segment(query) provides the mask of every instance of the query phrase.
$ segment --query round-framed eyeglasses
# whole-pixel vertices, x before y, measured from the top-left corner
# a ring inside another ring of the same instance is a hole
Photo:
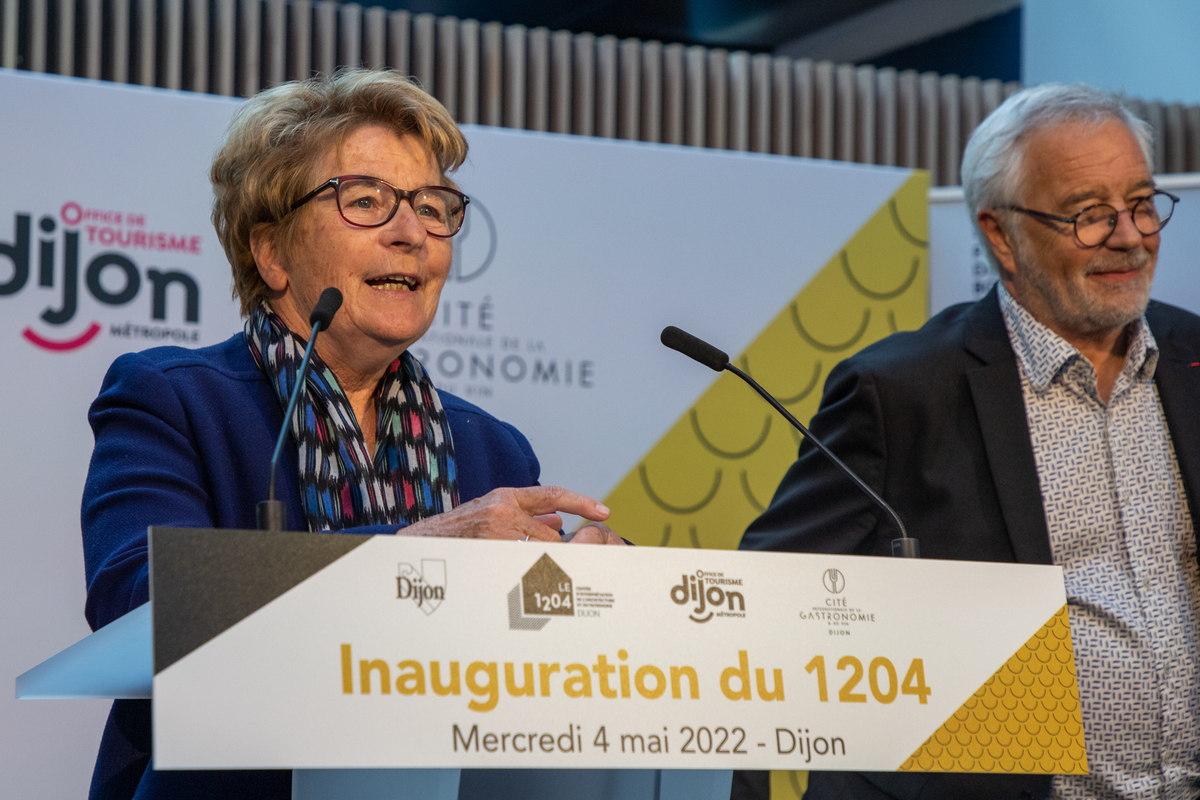
[[[1179,197],[1161,190],[1155,190],[1152,194],[1136,199],[1125,209],[1119,210],[1108,204],[1091,205],[1072,216],[1059,216],[1014,205],[1008,205],[1003,208],[1037,218],[1072,225],[1076,240],[1085,247],[1098,247],[1104,244],[1115,230],[1120,214],[1128,212],[1137,230],[1145,236],[1153,235],[1162,230],[1170,219]]]
[[[434,237],[445,238],[453,236],[461,229],[469,199],[465,194],[447,187],[435,186],[422,187],[409,191],[400,189],[381,179],[360,175],[344,175],[331,178],[291,205],[289,213],[299,208],[330,187],[335,190],[339,212],[346,222],[357,227],[369,228],[382,226],[394,217],[402,200],[407,200],[428,233]]]

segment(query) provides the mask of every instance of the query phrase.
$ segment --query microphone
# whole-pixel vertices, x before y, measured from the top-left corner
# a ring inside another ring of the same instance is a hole
[[[259,502],[256,510],[258,530],[281,532],[287,525],[286,510],[282,502],[275,499],[276,473],[283,446],[290,428],[290,422],[301,391],[305,385],[311,359],[318,333],[327,329],[343,301],[342,292],[330,286],[323,291],[310,314],[309,321],[312,328],[300,367],[285,411],[283,423],[270,464],[268,499]]]
[[[902,536],[892,541],[892,556],[915,558],[919,557],[919,542],[908,534],[899,516],[891,506],[817,438],[771,395],[752,378],[730,362],[726,353],[696,337],[674,326],[669,326],[663,329],[660,337],[662,344],[718,372],[727,370],[740,378],[748,384],[791,423],[809,441],[848,476],[878,507],[888,514]]]
[[[674,326],[668,326],[661,331],[660,339],[662,344],[685,355],[717,372],[725,370],[729,365],[729,359],[726,353],[696,337]]]
[[[309,322],[317,331],[324,332],[329,326],[334,316],[339,309],[343,301],[342,293],[337,288],[329,287],[322,292],[309,317]]]

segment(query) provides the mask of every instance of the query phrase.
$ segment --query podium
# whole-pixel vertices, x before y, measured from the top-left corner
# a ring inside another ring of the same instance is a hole
[[[880,558],[365,536],[150,528],[151,601],[19,677],[18,697],[153,698],[154,759],[158,769],[292,769],[296,798],[535,797],[682,799],[728,797],[733,769],[1081,774],[1087,768],[1061,568],[1045,566]]]
[[[442,800],[520,797],[535,800],[569,796],[577,800],[629,799],[636,800],[728,800],[732,773],[728,771],[649,770],[535,770],[487,775],[468,775],[464,782],[458,769],[298,769],[293,771],[293,799],[298,800],[334,800],[351,796],[363,800],[404,800],[410,798]],[[18,699],[152,699],[152,605],[146,603],[17,677],[16,694]]]
[[[361,800],[503,800],[509,798],[527,800],[550,800],[563,797],[586,800],[728,800],[733,772],[726,770],[600,770],[592,769],[496,770],[351,768],[347,769],[294,769],[292,783],[294,800],[340,800],[349,796]],[[153,699],[153,603],[144,604],[20,675],[15,682],[17,699]],[[152,573],[152,593],[156,576]]]

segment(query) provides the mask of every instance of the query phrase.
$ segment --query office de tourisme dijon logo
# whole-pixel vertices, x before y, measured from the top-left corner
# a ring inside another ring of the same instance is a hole
[[[202,254],[201,235],[155,230],[149,214],[87,207],[69,199],[54,214],[17,210],[9,217],[0,210],[0,302],[12,302],[14,313],[29,320],[20,335],[30,344],[45,351],[62,352],[84,348],[103,333],[119,338],[144,340],[149,344],[194,344],[199,341],[200,287],[192,269],[185,269],[179,264],[194,264]],[[8,231],[2,220],[13,220]]]

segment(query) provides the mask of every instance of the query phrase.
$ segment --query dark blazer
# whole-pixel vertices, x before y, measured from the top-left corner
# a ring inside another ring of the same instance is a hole
[[[255,363],[241,333],[219,345],[195,350],[165,347],[119,357],[111,367],[88,416],[96,441],[82,501],[82,524],[87,584],[86,619],[95,630],[148,600],[147,525],[254,529],[256,503],[267,496],[269,462],[284,415],[270,383]],[[150,701],[116,701],[104,733],[90,794],[93,799],[166,798],[291,798],[291,772],[267,771],[219,772],[157,772],[146,769],[150,759]],[[439,392],[452,433],[461,502],[466,502],[499,487],[536,485],[541,469],[526,438],[517,430],[453,395]],[[281,456],[276,497],[284,503],[291,528],[305,527],[300,499],[296,445],[291,439]],[[349,533],[393,533],[398,525],[348,529]]]
[[[995,288],[982,301],[947,308],[917,331],[894,334],[841,363],[831,372],[811,430],[895,508],[925,558],[1050,564],[1052,556],[1016,359],[1009,342]],[[890,541],[899,535],[890,520],[817,450],[805,441],[766,511],[749,527],[740,546],[745,549],[891,556]],[[1200,493],[1200,422],[1196,413],[1200,392],[1200,318],[1165,304],[1151,302],[1145,314],[1160,350],[1155,379],[1185,483],[1188,504],[1194,515]],[[830,798],[929,800],[1041,798],[1048,794],[1050,777],[811,772],[807,800]]]

